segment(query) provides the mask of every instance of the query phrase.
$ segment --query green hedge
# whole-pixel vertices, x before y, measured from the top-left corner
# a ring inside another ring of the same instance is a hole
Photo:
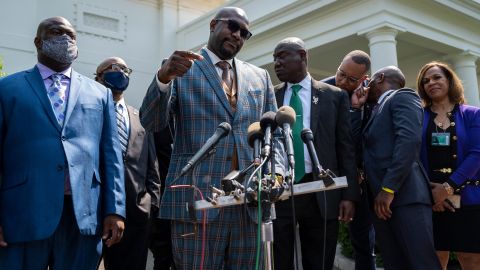
[[[6,74],[7,73],[3,72],[3,60],[1,56],[0,57],[0,77],[6,76]]]

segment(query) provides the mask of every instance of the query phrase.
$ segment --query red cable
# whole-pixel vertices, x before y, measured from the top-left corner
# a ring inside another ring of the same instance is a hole
[[[205,254],[206,231],[206,209],[202,210],[202,244],[201,259],[201,263],[200,270],[203,270]],[[200,196],[201,200],[205,200],[201,191],[198,187],[191,185],[174,185],[169,187],[173,189],[176,188],[193,188]]]

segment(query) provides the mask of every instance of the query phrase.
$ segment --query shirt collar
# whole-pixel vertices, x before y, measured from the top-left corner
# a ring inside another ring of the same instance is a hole
[[[287,89],[290,89],[292,85],[298,84],[298,85],[302,86],[302,89],[311,89],[311,77],[309,73],[307,73],[306,77],[301,81],[298,83],[293,84],[289,82],[287,84]]]
[[[221,61],[225,61],[229,63],[232,68],[233,66],[233,59],[223,60],[218,57],[215,53],[210,50],[205,46],[204,48],[207,53],[213,64],[214,65]]]
[[[385,92],[384,92],[380,97],[377,103],[380,104],[381,104],[386,97],[393,91],[395,90],[389,90]]]
[[[43,80],[44,80],[50,77],[51,75],[59,73],[62,74],[70,79],[71,78],[72,68],[70,67],[63,71],[59,72],[57,72],[53,70],[39,62],[36,65],[38,69]]]
[[[126,108],[125,98],[124,100],[123,96],[120,100],[115,102],[115,106],[116,106],[120,105],[124,111]]]

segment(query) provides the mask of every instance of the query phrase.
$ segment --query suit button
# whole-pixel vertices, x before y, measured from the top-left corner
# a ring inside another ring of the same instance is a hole
[[[455,142],[457,140],[457,136],[453,135],[455,136],[452,136],[452,138]]]
[[[61,136],[61,140],[64,141],[66,141],[66,136]]]
[[[455,159],[457,158],[457,155],[453,154],[452,158],[453,156],[453,159]]]
[[[57,169],[56,167],[57,171],[62,171],[63,170],[63,166],[61,165],[57,165]]]

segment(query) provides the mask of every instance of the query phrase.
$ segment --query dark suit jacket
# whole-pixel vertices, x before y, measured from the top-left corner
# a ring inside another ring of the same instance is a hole
[[[336,87],[312,79],[312,90],[311,119],[310,128],[314,135],[314,140],[315,148],[320,162],[324,169],[329,169],[339,176],[346,176],[348,181],[348,188],[344,189],[339,189],[326,192],[327,204],[327,212],[325,216],[325,208],[323,196],[323,192],[317,193],[317,200],[323,217],[327,219],[336,219],[339,213],[338,208],[340,200],[358,201],[360,197],[358,183],[356,179],[355,152],[355,148],[351,134],[349,110],[349,102],[347,93]],[[286,87],[285,82],[275,86],[277,104],[283,104]]]
[[[419,155],[422,137],[423,108],[419,97],[413,89],[404,88],[392,92],[379,104],[378,111],[373,113],[364,130],[363,145],[363,152],[366,176],[371,192],[374,197],[379,193],[382,187],[386,187],[395,191],[395,196],[391,207],[415,203],[431,204],[432,200],[428,179],[419,159]]]
[[[156,158],[154,141],[152,134],[147,133],[140,123],[139,114],[138,110],[132,107],[127,105],[130,124],[130,131],[127,151],[124,159],[125,173],[125,184],[126,198],[127,220],[130,223],[145,223],[150,216],[151,206],[159,208],[160,194],[160,178],[158,168],[158,163]]]

